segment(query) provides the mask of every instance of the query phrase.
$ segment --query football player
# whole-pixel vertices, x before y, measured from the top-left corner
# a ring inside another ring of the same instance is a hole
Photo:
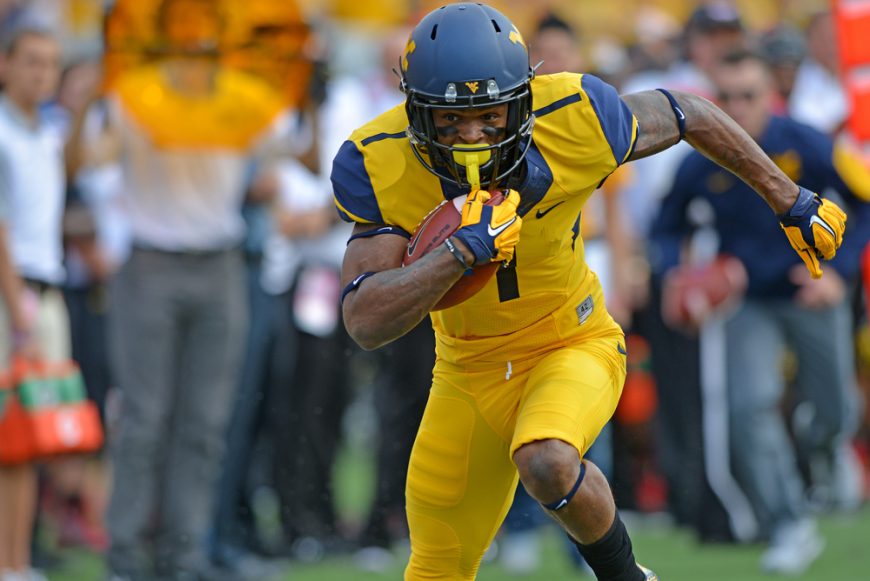
[[[788,237],[814,275],[820,275],[819,258],[831,259],[841,241],[845,221],[838,207],[795,185],[726,114],[699,96],[659,90],[620,97],[614,88],[591,75],[564,73],[536,77],[522,35],[505,16],[485,4],[455,3],[430,12],[413,30],[401,59],[401,86],[407,101],[354,132],[335,157],[332,175],[336,206],[341,217],[356,224],[343,261],[343,315],[348,332],[364,349],[376,349],[412,329],[469,268],[495,260],[506,263],[480,292],[454,307],[432,313],[437,356],[429,400],[411,456],[406,493],[412,552],[404,579],[472,579],[508,508],[519,476],[529,493],[563,526],[599,579],[632,581],[657,578],[636,564],[629,537],[618,515],[606,479],[583,455],[616,409],[626,371],[624,333],[606,311],[599,282],[585,263],[578,218],[587,198],[618,165],[656,153],[683,140],[750,184],[779,216]],[[468,193],[460,227],[446,242],[407,268],[400,268],[409,232],[440,201]],[[487,207],[488,189],[510,190],[502,204]],[[485,161],[472,171],[468,152]],[[479,172],[481,189],[472,186]]]

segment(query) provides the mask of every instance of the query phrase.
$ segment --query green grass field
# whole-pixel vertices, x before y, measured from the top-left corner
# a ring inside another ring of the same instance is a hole
[[[686,533],[659,526],[653,527],[634,523],[632,530],[637,555],[640,561],[654,568],[664,581],[768,581],[773,578],[760,574],[757,565],[763,547],[746,547],[699,545]],[[805,575],[791,579],[822,581],[865,581],[870,579],[870,507],[866,507],[855,516],[822,519],[821,528],[827,542],[826,551]],[[558,581],[572,579],[592,579],[571,567],[555,529],[547,532],[542,569],[532,576],[510,576],[495,564],[484,564],[479,575],[480,581],[511,579],[533,581]],[[284,579],[288,581],[368,581],[401,579],[402,563],[382,574],[365,573],[355,568],[350,557],[333,559],[314,565],[292,565]],[[52,581],[99,581],[101,568],[96,558],[83,554],[70,555],[68,572],[49,575]]]
[[[660,519],[636,519],[627,514],[625,520],[632,536],[638,561],[656,570],[663,581],[770,581],[777,578],[762,574],[757,566],[764,546],[700,545],[688,533],[663,524]],[[820,526],[827,543],[825,552],[805,575],[788,579],[820,581],[870,581],[870,503],[855,515],[821,518]],[[335,474],[337,512],[352,526],[361,522],[370,503],[374,486],[373,457],[363,437],[348,439],[356,444],[342,448],[337,460]],[[546,530],[541,570],[531,576],[511,576],[495,563],[483,565],[478,577],[480,581],[514,580],[533,581],[591,580],[592,578],[572,567],[559,532],[554,525]],[[397,553],[395,566],[380,574],[364,572],[357,568],[350,556],[333,558],[311,565],[293,564],[282,581],[352,581],[400,580],[406,555]],[[80,552],[66,554],[66,570],[49,573],[50,581],[102,581],[102,564],[96,556]],[[277,520],[266,524],[270,528],[278,527]]]

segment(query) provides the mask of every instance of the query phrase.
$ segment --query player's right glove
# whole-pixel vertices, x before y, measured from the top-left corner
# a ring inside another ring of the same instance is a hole
[[[829,260],[833,258],[842,241],[845,228],[846,214],[835,204],[829,200],[820,198],[817,194],[801,187],[796,202],[787,213],[777,215],[782,227],[792,246],[804,262],[812,277],[817,279],[823,275],[819,260]]]
[[[485,205],[492,195],[481,189],[469,194],[462,211],[462,218],[460,226],[452,236],[465,244],[475,257],[474,264],[482,264],[494,261],[509,261],[513,256],[515,246],[519,240],[522,219],[516,212],[520,199],[519,192],[510,189],[508,196],[498,205]]]

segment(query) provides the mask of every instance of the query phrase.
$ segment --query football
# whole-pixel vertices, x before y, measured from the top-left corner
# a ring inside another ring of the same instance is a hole
[[[406,267],[442,244],[451,235],[457,230],[461,223],[461,212],[467,196],[461,196],[442,202],[425,217],[416,228],[407,246],[402,265]],[[501,262],[492,262],[474,267],[471,273],[464,276],[452,286],[434,307],[433,311],[442,310],[461,303],[480,291],[499,268]],[[486,205],[499,205],[505,196],[499,191],[493,191]]]
[[[664,280],[662,296],[662,314],[665,321],[672,326],[686,328],[696,328],[709,318],[731,307],[745,292],[748,282],[747,274],[743,265],[738,259],[725,255],[720,255],[706,265],[681,265],[668,272]]]

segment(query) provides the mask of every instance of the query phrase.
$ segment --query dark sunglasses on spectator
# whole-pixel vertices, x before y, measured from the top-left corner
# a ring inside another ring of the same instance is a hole
[[[719,92],[717,96],[718,101],[722,103],[727,103],[733,101],[741,101],[750,102],[755,100],[759,95],[759,91],[749,90],[733,92]]]

